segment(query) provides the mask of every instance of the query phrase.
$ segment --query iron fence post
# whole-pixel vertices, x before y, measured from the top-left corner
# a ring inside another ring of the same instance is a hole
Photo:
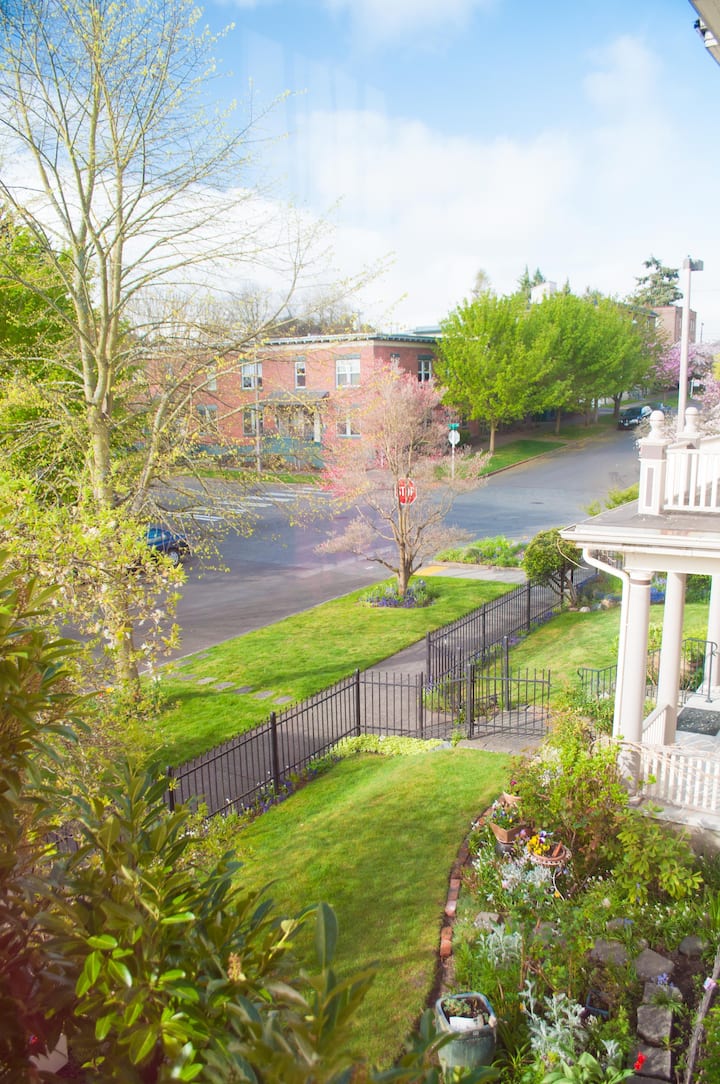
[[[354,680],[355,688],[354,704],[355,712],[355,728],[356,736],[360,736],[362,732],[361,728],[362,724],[361,715],[360,677],[360,671],[359,668],[355,670]]]
[[[424,674],[422,671],[419,675],[418,688],[418,731],[420,739],[424,739]]]
[[[529,582],[526,586],[526,632],[530,632],[531,622],[531,612],[532,590],[532,586]]]
[[[472,739],[474,732],[474,717],[475,713],[474,692],[474,681],[475,667],[472,662],[467,665],[466,672],[466,709],[467,731],[467,737]]]
[[[431,633],[428,631],[425,638],[425,649],[426,661],[425,670],[431,681],[433,676],[433,670],[431,662]]]
[[[511,706],[510,672],[509,659],[509,638],[504,635],[502,643],[502,673],[503,695],[503,706],[505,710],[510,710]]]
[[[174,812],[175,810],[174,776],[174,770],[173,766],[168,766],[166,774],[168,782],[168,805],[170,812]]]
[[[271,748],[271,773],[274,787],[276,791],[280,788],[280,770],[278,744],[277,725],[276,713],[272,710],[269,717]]]

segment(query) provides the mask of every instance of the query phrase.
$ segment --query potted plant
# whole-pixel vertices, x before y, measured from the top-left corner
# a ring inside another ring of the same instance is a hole
[[[553,840],[550,834],[544,830],[538,830],[528,840],[526,846],[526,852],[531,861],[538,865],[549,867],[563,866],[570,858],[570,851],[562,843]]]
[[[524,827],[518,801],[506,802],[504,794],[501,799],[494,802],[490,808],[488,819],[491,829],[499,843],[508,844],[514,840]]]
[[[484,995],[474,992],[463,992],[444,996],[436,1001],[435,1012],[437,1029],[441,1034],[452,1036],[438,1049],[438,1056],[444,1073],[455,1068],[473,1068],[485,1065],[491,1065],[495,1054],[497,1022],[491,1005]]]

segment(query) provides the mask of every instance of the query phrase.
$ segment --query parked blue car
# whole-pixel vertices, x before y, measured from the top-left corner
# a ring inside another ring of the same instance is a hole
[[[174,567],[180,563],[182,557],[189,553],[190,548],[187,540],[184,536],[159,525],[151,525],[147,527],[145,539],[147,545],[154,554],[161,554],[167,557]]]

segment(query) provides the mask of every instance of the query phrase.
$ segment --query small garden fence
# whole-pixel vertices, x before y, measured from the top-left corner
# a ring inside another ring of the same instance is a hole
[[[273,712],[266,723],[177,768],[168,768],[168,803],[171,809],[178,803],[204,804],[208,816],[262,805],[271,795],[279,793],[288,782],[333,748],[343,738],[368,734],[425,738],[478,737],[497,734],[544,735],[549,715],[550,673],[510,674],[505,655],[491,669],[468,663],[464,674],[450,675],[436,684],[426,682],[425,675],[360,671],[299,704],[278,713]]]

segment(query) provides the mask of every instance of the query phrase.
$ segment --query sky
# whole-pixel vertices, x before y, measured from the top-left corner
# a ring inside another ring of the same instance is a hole
[[[262,166],[277,179],[276,195],[288,197],[309,214],[326,216],[335,226],[336,261],[345,274],[387,259],[389,270],[349,304],[387,331],[434,325],[470,294],[480,268],[498,294],[512,293],[525,267],[580,293],[589,287],[622,299],[632,291],[650,254],[676,269],[687,256],[704,261],[706,270],[692,274],[691,300],[704,341],[720,339],[720,69],[693,28],[696,13],[687,0],[548,0],[215,0],[204,4],[204,18],[214,31],[233,23],[219,47],[222,94],[246,100],[251,80],[253,100],[262,106],[287,93],[263,122]]]

